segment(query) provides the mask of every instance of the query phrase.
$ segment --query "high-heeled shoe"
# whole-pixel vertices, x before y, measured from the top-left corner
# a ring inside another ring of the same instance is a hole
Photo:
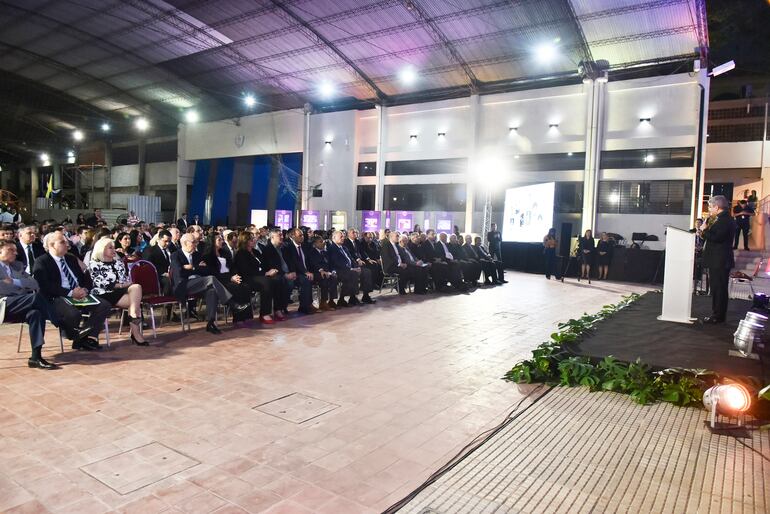
[[[132,343],[138,346],[149,346],[149,342],[145,340],[140,342],[135,336],[135,329],[141,335],[141,318],[135,318],[128,316],[129,321],[130,339]]]
[[[276,322],[272,319],[265,319],[265,317],[263,316],[259,316],[259,321],[263,324],[273,324]]]

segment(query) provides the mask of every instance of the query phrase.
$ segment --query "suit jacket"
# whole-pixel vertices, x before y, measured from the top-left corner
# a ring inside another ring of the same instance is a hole
[[[213,251],[208,252],[202,257],[207,266],[210,274],[224,282],[228,282],[233,274],[233,263],[229,256],[229,252],[220,251],[220,257],[224,258],[227,267],[229,271],[224,273],[221,268],[221,263],[219,259]]]
[[[327,255],[332,271],[340,271],[349,270],[357,265],[344,246],[337,246],[334,242],[330,242],[327,247]]]
[[[60,270],[56,262],[50,254],[46,254],[36,259],[33,271],[33,275],[35,279],[40,286],[41,293],[50,300],[62,296],[68,296],[70,289],[63,288],[61,284],[62,283]],[[86,288],[90,290],[93,286],[89,276],[84,274],[80,267],[77,258],[69,254],[65,254],[63,258],[75,277],[80,287]]]
[[[27,256],[20,242],[16,241],[17,254],[16,261],[22,264],[25,269],[27,265]],[[36,259],[46,253],[42,245],[39,241],[34,241],[31,246],[32,246],[33,255],[35,259]]]
[[[300,274],[304,274],[308,272],[307,261],[308,257],[305,248],[301,248],[305,257],[305,263],[303,264],[296,247],[293,241],[287,241],[283,247],[283,255],[284,259],[287,264],[289,271]]]
[[[271,242],[262,248],[262,263],[266,269],[277,269],[280,275],[287,273],[282,268],[281,260],[282,254],[279,254],[279,251]],[[288,262],[285,261],[288,269]],[[291,270],[289,267],[289,273]]]
[[[264,276],[266,271],[267,271],[271,268],[265,268],[260,258],[260,254],[243,249],[240,249],[236,251],[233,261],[233,265],[231,269],[234,273],[239,275],[245,279],[249,280],[253,277],[258,276]]]
[[[40,287],[35,279],[24,271],[24,265],[17,260],[9,264],[11,271],[10,275],[7,274],[4,266],[0,266],[0,297],[13,296],[27,293],[31,291],[37,291]],[[20,286],[3,282],[7,278],[15,279],[20,281]]]
[[[363,259],[363,257],[359,254],[357,246],[359,241],[354,241],[348,238],[346,238],[343,243],[343,245],[347,251],[349,256],[355,261],[358,259]]]
[[[168,273],[170,265],[170,260],[173,256],[169,248],[166,250],[169,251],[169,260],[167,260],[159,246],[155,245],[146,247],[142,255],[142,258],[152,263],[155,267],[159,276]]]
[[[172,253],[170,268],[172,276],[172,283],[175,296],[182,301],[187,297],[187,282],[191,275],[205,276],[212,274],[207,266],[200,267],[200,263],[203,262],[202,255],[195,250],[192,254],[192,259],[193,269],[185,269],[183,266],[190,264],[182,250]]]
[[[229,257],[230,261],[234,259],[235,251],[232,251],[228,245],[224,244],[219,253],[223,256]]]
[[[179,230],[184,233],[188,227],[188,222],[181,218],[176,221],[176,225]]]
[[[458,244],[447,243],[447,248],[448,246],[449,251],[453,256],[455,260],[471,260],[466,254],[462,247]]]
[[[318,250],[314,248],[305,253],[309,270],[315,273],[319,272],[321,270],[328,272],[332,271],[328,258],[326,250]]]
[[[492,258],[492,257],[483,245],[473,245],[473,248],[476,252],[480,259],[494,260]]]
[[[480,261],[482,258],[476,251],[472,245],[464,244],[461,247],[461,248],[467,259],[475,261]]]
[[[427,260],[431,260],[436,259],[445,260],[445,256],[443,250],[439,241],[431,242],[428,238],[421,244],[421,248],[424,248],[424,255]]]
[[[735,265],[732,245],[734,241],[736,226],[735,222],[728,211],[724,211],[717,215],[716,221],[707,229],[702,234],[705,244],[702,254],[703,265],[710,268],[721,268],[732,269]]]
[[[393,247],[392,243],[388,241],[387,243],[383,243],[381,250],[382,266],[384,273],[393,275],[398,267],[398,257],[400,257],[400,252],[397,258],[397,249]]]

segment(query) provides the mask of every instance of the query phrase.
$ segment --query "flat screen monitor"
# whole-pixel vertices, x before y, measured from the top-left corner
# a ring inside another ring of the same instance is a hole
[[[555,182],[550,182],[507,189],[505,197],[502,233],[503,241],[512,242],[541,242],[548,231],[553,225],[553,221],[555,186]]]

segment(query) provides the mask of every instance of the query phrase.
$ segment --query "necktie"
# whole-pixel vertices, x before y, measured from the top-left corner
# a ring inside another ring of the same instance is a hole
[[[166,248],[164,248],[163,251],[163,253],[168,263],[169,261],[170,263],[170,257]]]
[[[63,272],[69,283],[71,289],[75,289],[78,285],[77,281],[67,265],[63,257],[60,261],[60,266]]]
[[[303,268],[306,269],[307,269],[303,252],[301,246],[298,245],[297,248],[299,254],[302,262],[303,264]]]
[[[35,260],[31,245],[27,245],[27,261],[29,270],[31,271]]]
[[[339,248],[342,253],[345,257],[348,264],[348,265],[352,267],[352,262],[345,249],[345,248],[339,245],[338,246]]]

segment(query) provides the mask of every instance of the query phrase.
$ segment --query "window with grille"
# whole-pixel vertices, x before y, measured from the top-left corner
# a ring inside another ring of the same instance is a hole
[[[629,214],[690,214],[692,199],[692,181],[681,180],[683,181],[600,181],[599,186],[598,213]]]

